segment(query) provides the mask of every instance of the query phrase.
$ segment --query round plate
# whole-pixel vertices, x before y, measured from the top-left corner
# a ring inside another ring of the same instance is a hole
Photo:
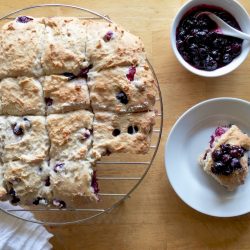
[[[175,191],[183,201],[191,207],[198,211],[212,216],[225,217],[229,217],[241,215],[250,211],[250,176],[245,180],[245,184],[240,186],[233,192],[228,191],[218,183],[210,176],[206,174],[198,164],[198,158],[205,150],[209,144],[210,137],[216,128],[220,125],[236,124],[241,130],[250,135],[250,103],[241,99],[229,98],[217,98],[205,101],[194,106],[184,113],[178,120],[170,132],[165,149],[165,164],[168,177],[171,184]]]

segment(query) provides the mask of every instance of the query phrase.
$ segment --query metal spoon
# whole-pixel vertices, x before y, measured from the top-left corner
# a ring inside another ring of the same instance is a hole
[[[197,16],[197,17],[202,15],[206,15],[218,25],[219,29],[219,30],[215,31],[218,33],[222,33],[222,34],[230,36],[235,37],[246,40],[250,41],[250,35],[249,35],[238,30],[234,28],[222,20],[221,18],[214,14],[210,12],[206,11],[202,12],[200,12]]]

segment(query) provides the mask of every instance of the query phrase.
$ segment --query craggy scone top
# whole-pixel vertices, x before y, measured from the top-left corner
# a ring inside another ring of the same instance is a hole
[[[70,17],[37,18],[22,16],[11,22],[5,24],[0,31],[0,191],[0,200],[9,199],[13,204],[36,205],[53,205],[64,209],[76,198],[82,197],[94,200],[98,199],[98,186],[93,168],[95,162],[105,155],[112,153],[130,153],[145,154],[149,150],[151,133],[155,120],[154,104],[157,92],[157,85],[147,62],[143,44],[141,40],[116,24],[98,20],[88,20]]]

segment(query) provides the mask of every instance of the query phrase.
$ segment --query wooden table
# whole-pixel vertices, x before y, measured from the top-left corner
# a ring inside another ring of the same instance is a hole
[[[242,98],[250,101],[250,61],[248,60],[234,72],[227,76],[216,79],[207,79],[196,76],[185,70],[177,61],[170,47],[169,33],[172,20],[176,12],[185,1],[177,0],[138,0],[128,1],[123,0],[117,1],[107,0],[103,1],[93,0],[68,0],[28,0],[24,1],[14,0],[10,1],[0,0],[0,11],[1,15],[22,7],[42,3],[63,3],[79,5],[108,15],[115,21],[121,24],[132,32],[141,36],[144,41],[149,58],[153,65],[161,85],[164,105],[164,123],[163,136],[157,157],[151,169],[141,185],[123,205],[116,209],[112,213],[86,223],[61,227],[47,227],[55,236],[51,241],[55,249],[139,249],[250,249],[250,214],[234,218],[223,219],[206,216],[195,211],[183,203],[177,196],[171,187],[166,177],[163,157],[164,151],[164,145],[170,129],[181,114],[193,105],[209,98],[227,96]],[[242,0],[241,2],[250,13],[250,0]]]

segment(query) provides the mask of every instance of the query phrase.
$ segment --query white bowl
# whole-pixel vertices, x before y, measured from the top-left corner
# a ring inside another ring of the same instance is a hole
[[[176,44],[176,30],[182,17],[192,8],[199,5],[206,4],[220,7],[224,9],[233,15],[239,24],[243,32],[250,34],[250,19],[247,12],[243,6],[239,2],[232,0],[191,0],[182,6],[174,19],[172,26],[170,35],[172,48],[176,56],[179,61],[186,69],[195,74],[206,77],[216,77],[224,75],[234,70],[247,58],[250,48],[250,42],[244,40],[241,54],[236,58],[229,64],[223,67],[213,71],[209,71],[201,70],[197,69],[185,61],[177,49]]]
[[[205,173],[198,163],[198,158],[205,150],[209,144],[210,136],[219,125],[234,124],[238,126],[243,131],[250,135],[250,103],[241,99],[229,98],[217,98],[205,101],[196,105],[184,113],[175,124],[170,133],[165,148],[165,165],[169,181],[175,191],[184,202],[196,210],[209,215],[221,217],[230,217],[244,214],[250,212],[250,174],[248,175],[244,185],[239,186],[236,190],[232,192],[228,191],[217,182],[210,176]]]

